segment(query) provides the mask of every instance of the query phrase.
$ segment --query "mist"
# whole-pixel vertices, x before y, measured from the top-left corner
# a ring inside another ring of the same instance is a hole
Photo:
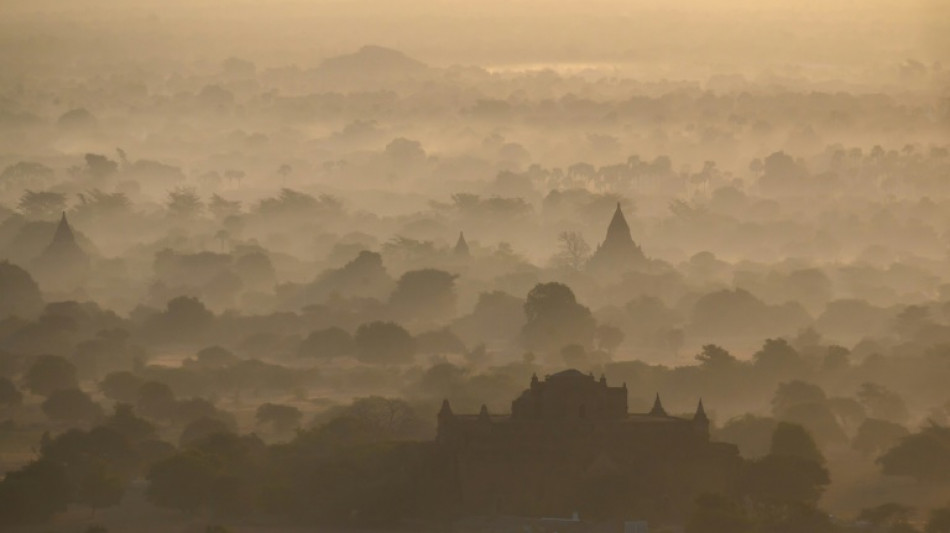
[[[0,530],[16,532],[244,532],[343,531],[701,533],[950,532],[950,5],[937,1],[506,1],[97,1],[7,0],[0,9]]]

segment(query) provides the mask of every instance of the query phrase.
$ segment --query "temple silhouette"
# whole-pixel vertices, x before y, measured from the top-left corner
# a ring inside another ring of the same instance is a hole
[[[41,254],[34,259],[31,270],[45,288],[56,290],[71,290],[82,284],[88,276],[90,268],[90,259],[87,253],[78,245],[76,238],[64,212],[61,217],[51,241]]]
[[[598,379],[575,370],[565,370],[540,380],[533,375],[529,388],[512,402],[510,415],[490,414],[484,404],[478,414],[455,414],[445,399],[438,415],[437,445],[449,473],[456,503],[464,515],[570,516],[574,513],[602,519],[672,519],[684,515],[697,495],[705,492],[734,493],[741,461],[735,445],[710,441],[709,422],[701,399],[692,417],[669,416],[657,395],[651,412],[628,413],[626,385],[610,387],[603,376]]]
[[[648,260],[639,245],[632,238],[629,226],[623,214],[619,201],[607,230],[605,238],[592,255],[587,265],[588,270],[601,274],[618,273],[645,265]]]
[[[464,236],[464,232],[460,232],[455,246],[453,250],[454,255],[458,257],[469,257],[470,253],[469,246]]]

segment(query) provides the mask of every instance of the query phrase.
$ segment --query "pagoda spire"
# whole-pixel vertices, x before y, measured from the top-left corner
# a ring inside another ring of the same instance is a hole
[[[466,239],[465,241],[464,232],[460,231],[456,244],[454,248],[454,254],[458,256],[464,256],[466,257],[470,255],[470,251]]]
[[[448,398],[444,398],[442,403],[441,408],[438,414],[439,418],[448,417],[453,417],[454,415],[450,406]]]
[[[65,210],[63,211],[53,239],[53,243],[66,243],[75,242],[75,238],[66,216]]]
[[[605,242],[624,242],[628,241],[632,242],[632,239],[629,226],[622,211],[621,204],[618,200],[615,212],[608,227]]]
[[[657,392],[653,406],[649,414],[651,416],[661,416],[663,417],[668,416],[665,410],[662,405],[659,394]]]
[[[702,399],[700,398],[697,408],[693,418],[694,421],[708,421],[708,417],[705,411]]]

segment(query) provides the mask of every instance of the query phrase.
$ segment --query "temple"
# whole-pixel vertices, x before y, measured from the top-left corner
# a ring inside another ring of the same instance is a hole
[[[619,201],[614,214],[608,227],[605,239],[591,257],[587,265],[588,269],[597,273],[618,273],[644,264],[647,260],[640,246],[636,244],[632,238],[629,226],[625,219]]]
[[[447,399],[438,414],[437,444],[449,468],[458,506],[464,515],[571,516],[572,512],[603,519],[675,519],[685,514],[697,495],[706,492],[732,493],[736,489],[740,460],[735,445],[710,441],[708,420],[701,400],[693,416],[684,418],[667,415],[658,394],[650,413],[628,413],[626,385],[610,387],[603,376],[598,379],[575,370],[568,370],[540,379],[532,377],[530,387],[512,402],[510,415],[491,415],[484,405],[478,414],[454,414]]]
[[[44,288],[56,290],[71,290],[81,285],[89,274],[90,258],[78,244],[72,229],[64,212],[61,217],[51,242],[33,262],[32,270]]]
[[[453,251],[454,255],[458,257],[468,257],[470,254],[470,250],[468,245],[465,239],[463,232],[460,232],[458,239]]]

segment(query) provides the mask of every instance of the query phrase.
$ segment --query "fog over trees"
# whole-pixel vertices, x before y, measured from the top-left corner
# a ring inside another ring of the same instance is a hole
[[[935,0],[805,3],[688,0],[313,2],[7,0],[0,19],[0,530],[15,532],[246,532],[335,531],[805,533],[938,533],[950,530],[950,8]]]

